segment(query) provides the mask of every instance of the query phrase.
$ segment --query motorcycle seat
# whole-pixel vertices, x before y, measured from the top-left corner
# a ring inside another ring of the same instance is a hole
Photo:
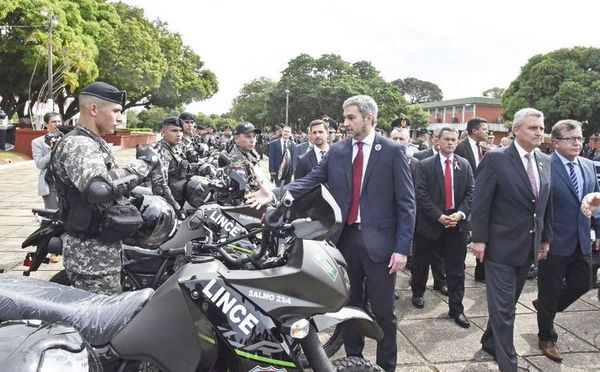
[[[91,346],[102,346],[108,344],[115,335],[128,324],[145,304],[155,291],[151,289],[145,289],[112,296],[100,295],[79,289],[28,277],[0,274],[0,320],[11,320],[37,319],[49,322],[64,322],[76,328]]]

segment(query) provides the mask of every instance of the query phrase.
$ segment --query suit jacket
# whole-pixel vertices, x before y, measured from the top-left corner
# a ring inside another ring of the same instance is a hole
[[[281,164],[282,159],[283,155],[282,151],[281,140],[278,138],[269,143],[268,149],[269,165],[269,172],[273,173],[273,172],[277,173]],[[288,146],[290,151],[292,172],[294,171],[295,167],[296,150],[296,146],[290,138],[288,141]]]
[[[41,136],[36,138],[31,142],[32,150],[32,155],[37,168],[40,170],[38,177],[38,195],[43,196],[48,195],[50,191],[49,186],[45,179],[45,176],[49,166],[51,155],[51,150],[49,146],[45,143],[45,136]]]
[[[297,156],[296,157],[297,159],[307,153],[310,145],[311,144],[307,141],[296,145],[296,151],[295,151]]]
[[[437,220],[444,214],[445,206],[445,187],[444,176],[439,155],[422,160],[418,165],[415,181],[415,192],[418,210],[416,229],[417,233],[432,240],[440,237],[445,228]],[[452,166],[454,170],[454,189],[453,187],[455,209],[464,213],[466,219],[459,222],[458,226],[462,232],[469,232],[468,220],[470,216],[474,185],[473,172],[467,160],[455,155]]]
[[[553,153],[552,158],[552,196],[553,220],[552,225],[553,237],[550,246],[549,254],[560,256],[568,256],[573,254],[579,243],[582,254],[591,254],[590,219],[586,218],[580,211],[580,200],[570,179],[567,171],[561,160],[557,155]],[[578,157],[584,179],[583,184],[583,195],[592,192],[599,192],[600,188],[596,179],[595,168],[593,162],[582,157]],[[600,237],[598,226],[594,226],[596,231],[596,236]]]
[[[376,263],[387,262],[393,252],[409,255],[415,222],[415,201],[413,184],[407,159],[401,145],[376,134],[363,179],[363,184],[359,202],[362,231],[364,235],[367,252],[371,260]],[[319,165],[304,177],[296,180],[284,187],[295,196],[299,195],[322,183],[327,185],[341,210],[344,222],[347,218],[351,201],[352,163],[352,140],[348,138],[334,143]],[[333,242],[337,244],[343,228],[343,226],[330,237]]]
[[[303,177],[311,171],[318,164],[316,154],[314,149],[300,156],[299,155],[294,174],[294,179],[298,179]]]
[[[479,165],[475,185],[471,220],[472,242],[487,242],[484,259],[508,265],[519,266],[524,265],[531,253],[537,262],[537,250],[541,242],[551,242],[552,234],[552,208],[550,184],[552,163],[550,157],[543,154],[538,150],[534,151],[535,164],[538,168],[540,183],[539,198],[535,199],[527,174],[514,143],[507,147],[495,149],[488,152]]]
[[[455,150],[455,154],[460,156],[468,161],[475,175],[477,169],[475,155],[472,150],[469,141],[467,137],[458,144]]]
[[[429,148],[429,149],[419,151],[413,154],[414,157],[419,160],[422,160],[427,158],[433,156],[433,149]]]

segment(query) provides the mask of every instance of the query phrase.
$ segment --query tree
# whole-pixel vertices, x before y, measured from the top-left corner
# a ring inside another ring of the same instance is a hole
[[[277,83],[265,77],[261,77],[250,82],[244,85],[240,91],[240,93],[233,101],[230,111],[230,116],[241,121],[249,121],[262,128],[264,124],[269,121],[268,112],[269,99],[276,86]]]
[[[48,9],[58,20],[58,25],[53,27],[52,38],[56,97],[59,110],[65,120],[76,114],[79,110],[77,100],[68,100],[77,96],[80,88],[97,79],[105,81],[129,92],[125,108],[140,106],[159,105],[170,108],[196,100],[206,99],[214,94],[218,88],[216,77],[212,72],[204,68],[202,60],[188,47],[184,45],[179,35],[169,32],[165,24],[158,21],[153,23],[145,19],[143,10],[121,3],[114,3],[101,0],[12,0],[3,2],[0,6],[0,23],[20,27],[8,27],[0,42],[0,94],[3,98],[0,107],[10,115],[17,111],[22,118],[26,102],[45,101],[48,97],[46,82],[47,47],[48,37],[46,30],[47,20],[39,14],[42,8]]]
[[[493,87],[482,92],[482,95],[485,97],[497,98],[501,98],[505,90],[504,88],[497,87]]]
[[[521,69],[519,76],[512,82],[501,98],[505,110],[502,115],[507,119],[512,118],[515,112],[524,107],[532,107],[541,110],[544,114],[548,129],[559,120],[569,118],[589,123],[584,128],[584,134],[588,135],[600,129],[600,49],[594,48],[575,47],[556,50],[547,54],[534,55]]]
[[[268,125],[284,122],[286,105],[286,90],[289,90],[289,124],[295,130],[305,130],[309,122],[317,118],[327,115],[337,120],[341,120],[342,106],[344,100],[353,95],[362,94],[371,95],[379,105],[378,127],[388,130],[392,120],[406,108],[406,103],[397,87],[385,81],[377,70],[368,61],[362,61],[351,63],[344,61],[339,55],[331,54],[326,54],[316,59],[306,54],[301,54],[290,61],[286,69],[282,72],[282,76],[270,93],[266,111],[260,114],[265,118],[263,124]]]
[[[401,79],[394,80],[392,83],[400,89],[409,104],[423,103],[443,100],[443,95],[441,89],[436,84],[411,77],[408,77],[403,80]]]

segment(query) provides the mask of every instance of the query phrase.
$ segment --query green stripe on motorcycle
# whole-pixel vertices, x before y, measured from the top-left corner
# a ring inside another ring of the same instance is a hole
[[[227,244],[226,247],[233,248],[231,249],[242,251],[240,252],[248,253],[252,253],[254,252],[250,249],[247,249],[242,247],[231,244]]]
[[[266,357],[264,357],[253,354],[236,349],[235,351],[239,356],[244,357],[248,359],[256,360],[262,362],[279,365],[293,368],[297,366],[292,362],[278,360]]]
[[[215,340],[212,338],[208,336],[201,334],[199,334],[199,337],[206,342],[211,344],[214,345],[216,344]]]

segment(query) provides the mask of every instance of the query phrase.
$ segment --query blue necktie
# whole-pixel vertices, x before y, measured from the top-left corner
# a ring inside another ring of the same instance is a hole
[[[569,168],[569,177],[574,187],[576,193],[579,198],[579,190],[577,177],[575,173],[574,167],[574,163],[572,162],[568,162],[567,164]]]

